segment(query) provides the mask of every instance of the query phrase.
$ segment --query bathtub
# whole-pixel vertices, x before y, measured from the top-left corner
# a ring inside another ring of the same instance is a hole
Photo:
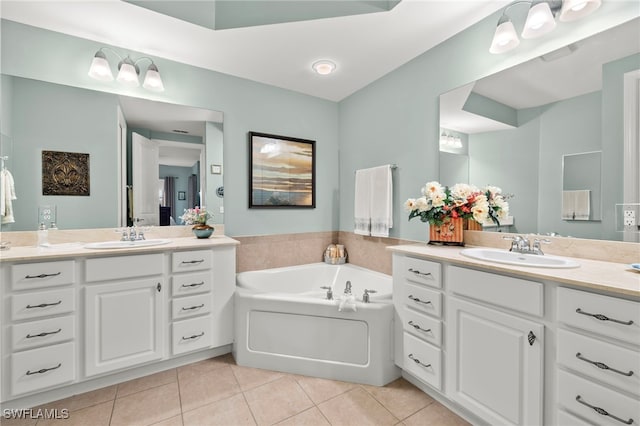
[[[394,310],[391,298],[392,284],[390,276],[351,265],[332,265],[318,263],[314,264],[239,273],[236,278],[235,309],[235,340],[232,351],[238,365],[372,385],[382,386],[398,378],[400,373],[393,360],[393,326]],[[344,291],[347,280],[352,283],[352,294],[357,298],[355,310],[338,311],[338,300]],[[370,297],[370,303],[362,303],[363,289],[376,290]],[[335,300],[327,300],[324,286],[331,286]]]

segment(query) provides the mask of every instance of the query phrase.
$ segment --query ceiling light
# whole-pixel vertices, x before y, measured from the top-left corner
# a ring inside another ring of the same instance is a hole
[[[104,52],[108,51],[117,56],[119,60],[118,67],[118,74],[116,80],[121,83],[133,87],[137,87],[140,85],[139,78],[140,70],[137,64],[143,60],[147,60],[151,62],[146,73],[143,85],[146,89],[159,92],[164,91],[164,86],[157,67],[151,58],[146,57],[142,57],[134,61],[129,55],[123,59],[115,50],[109,48],[103,47],[96,52],[92,61],[88,74],[92,78],[102,81],[113,81],[113,75],[108,61]]]
[[[336,68],[336,64],[331,61],[327,60],[322,60],[315,62],[312,66],[312,67],[315,71],[317,73],[321,75],[327,75],[333,72]]]
[[[522,4],[529,4],[529,9],[522,33],[522,38],[529,39],[539,37],[552,31],[556,26],[555,16],[559,14],[560,21],[570,21],[582,18],[596,10],[601,5],[601,0],[518,0],[505,7],[499,20],[489,52],[496,54],[503,53],[513,49],[519,45],[519,40],[512,22],[507,12],[514,6]]]
[[[563,22],[568,22],[579,19],[592,13],[601,6],[601,0],[565,0],[563,3],[559,19]]]

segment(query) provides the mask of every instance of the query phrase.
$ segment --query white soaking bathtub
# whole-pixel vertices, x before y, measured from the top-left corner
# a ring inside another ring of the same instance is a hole
[[[305,265],[239,273],[236,278],[235,311],[235,338],[233,353],[238,365],[380,386],[387,384],[400,376],[400,371],[393,363],[393,325],[392,282],[390,276],[348,264],[336,265],[318,263]],[[344,292],[347,280],[351,282],[352,292],[356,299],[356,311],[345,309],[338,311],[338,300]],[[377,291],[370,298],[370,303],[362,303],[364,289]],[[335,301],[326,299],[327,290],[323,286],[331,287]]]

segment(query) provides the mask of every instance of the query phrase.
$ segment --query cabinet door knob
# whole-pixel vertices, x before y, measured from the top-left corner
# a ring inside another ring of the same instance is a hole
[[[528,341],[531,347],[533,345],[537,337],[532,331],[529,331],[527,338]]]
[[[158,282],[156,288],[158,292],[161,292],[162,287],[161,283]]]

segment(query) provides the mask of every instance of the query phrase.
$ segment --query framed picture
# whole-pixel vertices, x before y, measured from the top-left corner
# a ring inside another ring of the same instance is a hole
[[[53,151],[48,151],[42,150],[42,195],[60,195],[83,196],[90,196],[89,154]]]
[[[222,165],[214,164],[212,164],[211,167],[211,174],[222,174]]]
[[[250,153],[249,176],[249,208],[315,208],[315,141],[254,132],[249,132],[249,149]]]
[[[184,191],[178,191],[178,200],[186,200],[186,192]]]

